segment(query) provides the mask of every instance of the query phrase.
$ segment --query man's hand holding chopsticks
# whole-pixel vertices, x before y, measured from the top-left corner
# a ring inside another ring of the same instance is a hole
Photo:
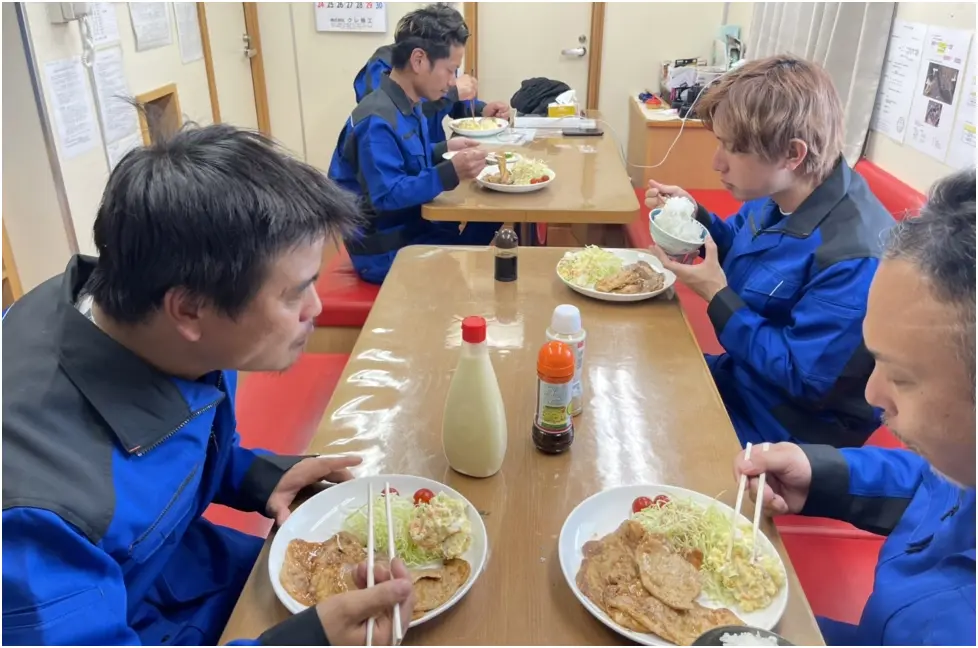
[[[327,637],[332,645],[365,645],[368,619],[374,616],[373,645],[390,645],[392,641],[392,607],[399,604],[404,632],[412,617],[414,598],[412,584],[407,569],[399,559],[395,559],[389,568],[378,561],[374,569],[375,586],[367,590],[367,570],[365,562],[359,565],[354,575],[355,583],[359,589],[331,597],[317,605],[317,611]]]
[[[735,479],[739,480],[742,474],[748,477],[751,498],[756,502],[760,475],[766,472],[766,482],[763,495],[763,510],[767,515],[772,516],[799,513],[807,500],[812,478],[812,470],[811,465],[805,453],[798,445],[790,443],[776,443],[764,452],[753,452],[747,460],[743,451],[737,455],[734,467]]]

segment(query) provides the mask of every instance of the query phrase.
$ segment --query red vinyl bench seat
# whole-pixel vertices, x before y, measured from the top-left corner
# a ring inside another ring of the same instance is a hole
[[[320,327],[349,327],[362,328],[372,308],[381,286],[366,283],[358,276],[353,267],[345,247],[341,247],[338,253],[325,264],[315,285],[316,290],[322,304],[322,311],[315,319],[315,326]]]

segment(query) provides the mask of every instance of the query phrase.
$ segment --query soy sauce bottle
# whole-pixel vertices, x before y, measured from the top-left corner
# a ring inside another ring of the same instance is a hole
[[[492,244],[494,251],[494,277],[496,281],[505,282],[512,282],[517,280],[518,270],[518,238],[514,230],[509,227],[504,227],[495,234]]]

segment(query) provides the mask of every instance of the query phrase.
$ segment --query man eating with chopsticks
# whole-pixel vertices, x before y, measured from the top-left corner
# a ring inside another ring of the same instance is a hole
[[[872,593],[857,626],[819,618],[822,633],[829,645],[976,645],[976,526],[975,503],[976,465],[975,336],[976,314],[976,174],[973,168],[942,179],[933,188],[920,216],[903,221],[891,235],[883,260],[871,286],[864,328],[865,342],[877,361],[865,391],[868,401],[883,410],[888,427],[910,450],[868,448],[839,450],[825,445],[774,444],[765,452],[755,445],[749,459],[740,454],[735,463],[735,474],[748,476],[756,500],[761,475],[767,475],[761,498],[766,512],[775,515],[792,513],[843,520],[871,532],[888,536],[881,550]]]

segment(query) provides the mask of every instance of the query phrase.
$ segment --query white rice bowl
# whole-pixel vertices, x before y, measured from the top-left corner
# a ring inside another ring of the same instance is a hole
[[[730,646],[778,646],[779,644],[776,637],[764,637],[757,633],[747,631],[736,633],[724,633],[720,638],[721,645]]]

